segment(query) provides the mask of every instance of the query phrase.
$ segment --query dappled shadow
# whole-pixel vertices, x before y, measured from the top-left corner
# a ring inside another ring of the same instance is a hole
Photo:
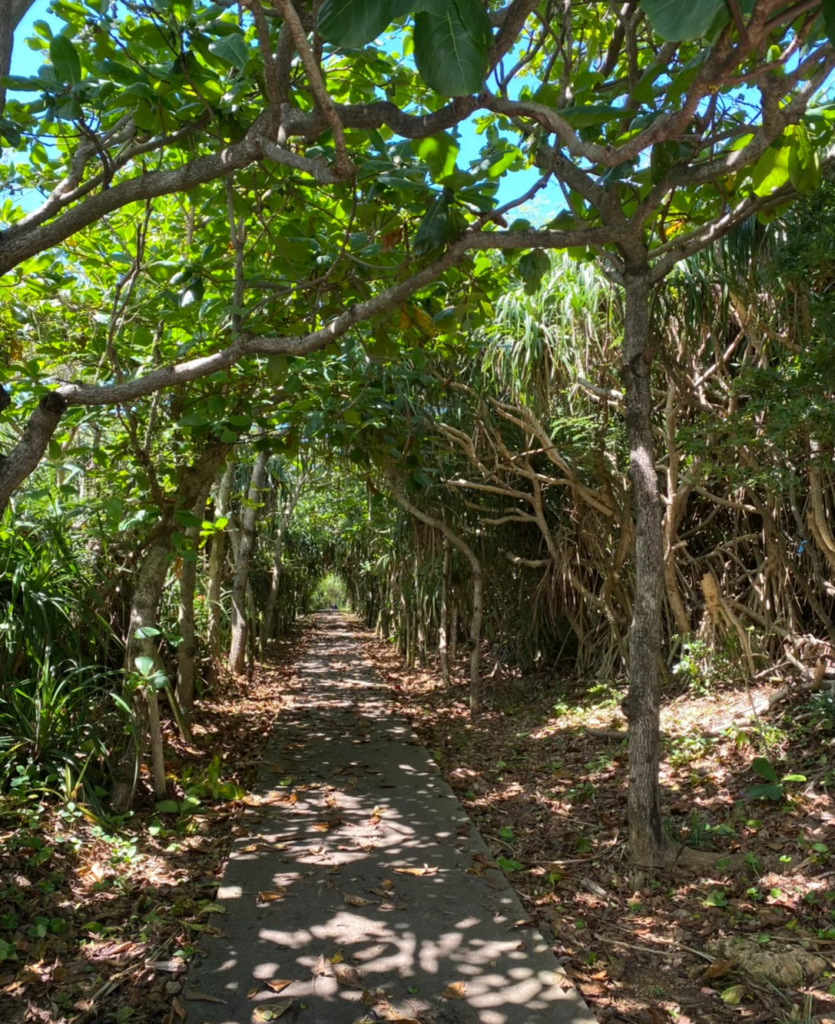
[[[802,693],[780,708],[780,720],[759,720],[751,731],[710,737],[694,726],[708,716],[700,705],[723,712],[720,695],[677,697],[666,706],[676,714],[676,731],[666,737],[662,784],[664,825],[670,837],[702,852],[703,858],[682,857],[638,892],[633,889],[626,852],[627,745],[609,730],[620,714],[618,689],[602,684],[575,703],[575,683],[545,677],[485,680],[485,713],[470,722],[464,684],[446,690],[433,670],[406,670],[388,645],[365,635],[366,649],[402,698],[403,706],[493,850],[517,863],[510,879],[533,919],[554,942],[556,954],[602,1021],[717,1023],[743,1011],[729,1008],[721,993],[744,994],[744,1011],[761,1020],[801,1017],[810,998],[817,1013],[831,1018],[834,1001],[826,974],[794,985],[768,986],[728,958],[728,948],[746,941],[779,957],[804,948],[826,957],[835,938],[831,866],[832,790],[831,731],[818,728]],[[785,800],[756,800],[749,788],[760,780],[751,763],[756,755],[768,755],[781,771],[800,770],[808,781],[787,785]]]
[[[393,1005],[402,1017],[485,1024],[593,1021],[539,934],[530,928],[518,901],[433,762],[403,719],[389,714],[387,690],[363,661],[345,616],[325,612],[317,617],[318,631],[296,673],[304,689],[281,723],[256,786],[257,804],[246,811],[248,835],[237,840],[217,898],[228,913],[212,921],[224,934],[206,942],[206,957],[194,964],[185,996],[220,999],[200,1006],[201,1019],[210,1024],[251,1024],[282,1008],[282,1021],[298,1017],[324,1024],[379,1019]]]

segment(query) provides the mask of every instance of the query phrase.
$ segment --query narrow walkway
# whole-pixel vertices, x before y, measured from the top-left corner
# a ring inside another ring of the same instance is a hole
[[[314,637],[296,671],[302,690],[274,736],[245,818],[248,834],[236,841],[217,899],[228,911],[210,919],[220,935],[205,940],[206,956],[195,961],[186,988],[188,1020],[205,1024],[260,1024],[265,1021],[335,1024],[385,1020],[429,1024],[591,1024],[595,1020],[560,968],[539,932],[528,927],[521,904],[492,860],[485,845],[407,722],[387,711],[387,690],[366,661],[346,616],[322,612]]]

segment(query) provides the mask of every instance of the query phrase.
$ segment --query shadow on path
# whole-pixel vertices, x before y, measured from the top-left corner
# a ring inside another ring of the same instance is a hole
[[[227,911],[210,919],[220,935],[204,940],[204,954],[192,967],[186,991],[189,1024],[255,1024],[272,1020],[316,1024],[352,1024],[357,1021],[416,1019],[431,1024],[592,1024],[595,1020],[559,966],[539,932],[527,926],[524,910],[500,870],[485,867],[493,858],[407,721],[389,713],[387,690],[363,656],[349,618],[336,612],[317,615],[315,633],[296,670],[299,687],[293,705],[275,731],[245,818],[248,834],[236,841],[217,898]],[[268,983],[291,982],[276,994]]]

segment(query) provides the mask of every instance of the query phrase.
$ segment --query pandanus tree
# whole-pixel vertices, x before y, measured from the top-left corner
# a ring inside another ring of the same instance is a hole
[[[6,161],[2,173],[6,189],[35,188],[46,197],[34,211],[7,203],[0,245],[0,271],[14,287],[41,255],[98,230],[115,214],[149,208],[154,219],[181,203],[188,249],[164,287],[182,288],[202,312],[227,308],[225,327],[196,336],[186,349],[163,331],[157,365],[139,361],[119,381],[108,368],[82,377],[39,370],[31,386],[45,388],[18,442],[0,462],[0,509],[37,464],[68,406],[114,406],[209,375],[219,390],[235,379],[231,367],[255,373],[260,357],[309,354],[359,328],[369,345],[386,346],[406,302],[440,294],[466,327],[489,317],[496,270],[485,251],[516,252],[532,280],[547,268],[547,250],[564,249],[598,262],[624,293],[622,364],[635,518],[635,599],[630,641],[630,845],[637,865],[665,860],[659,808],[658,667],[663,556],[649,381],[655,345],[649,330],[650,291],[682,259],[705,247],[753,214],[765,214],[818,179],[820,146],[829,138],[831,111],[811,108],[835,65],[833,14],[827,1],[665,0],[574,6],[523,0],[489,12],[478,0],[414,0],[405,3],[326,0],[321,6],[254,0],[230,6],[171,0],[146,4],[56,3],[63,31],[41,36],[47,61],[36,77],[8,81],[32,100],[8,100],[0,133],[22,162]],[[564,199],[565,211],[545,228],[509,218],[514,210],[554,183]],[[484,141],[478,160],[457,168],[458,135],[473,116]],[[500,179],[510,198],[498,204],[495,190]]]

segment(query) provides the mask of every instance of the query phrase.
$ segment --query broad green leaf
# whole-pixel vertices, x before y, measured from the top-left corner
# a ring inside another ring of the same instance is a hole
[[[81,61],[75,46],[66,36],[58,35],[51,41],[49,49],[52,65],[59,80],[66,84],[74,86],[80,83],[82,79]]]
[[[339,46],[351,48],[361,46],[372,41],[380,35],[394,18],[392,0],[325,0],[318,12],[317,29],[324,39]]]
[[[687,41],[699,39],[706,35],[717,15],[727,6],[725,0],[641,0],[641,6],[646,13],[655,32],[662,38],[668,41]]]
[[[835,46],[835,0],[822,0],[822,10],[825,28],[827,36],[831,44]]]
[[[244,68],[250,58],[250,52],[241,33],[235,32],[209,44],[209,51],[218,58],[240,69]]]
[[[280,385],[286,380],[289,370],[289,366],[288,357],[283,354],[270,355],[267,360],[266,373],[270,382],[275,385]]]
[[[538,291],[544,276],[550,269],[550,258],[545,250],[535,249],[522,255],[516,265],[519,274],[523,281],[524,292],[529,295],[534,295]]]
[[[135,664],[138,672],[146,678],[152,674],[154,667],[154,662],[153,658],[145,656],[140,656],[135,659]]]
[[[784,142],[780,147],[771,146],[761,155],[754,167],[752,173],[753,186],[755,194],[759,196],[767,196],[785,184],[789,179],[789,162],[790,146]]]
[[[499,177],[506,172],[517,159],[523,158],[522,152],[516,147],[510,148],[492,164],[490,166],[487,171],[487,177],[491,179]]]
[[[601,103],[599,104],[589,104],[567,107],[558,111],[559,116],[568,122],[573,128],[583,128],[605,123],[635,113],[624,108]]]
[[[432,177],[435,181],[452,173],[454,169],[459,147],[451,135],[445,132],[441,132],[433,136],[411,143],[412,148],[418,158],[428,166]]]
[[[2,80],[4,86],[9,89],[16,91],[24,91],[41,92],[44,86],[43,82],[36,78],[29,78],[21,76],[4,76]]]
[[[424,255],[441,246],[447,241],[450,226],[449,209],[449,198],[445,192],[433,202],[420,224],[413,240],[413,252],[419,256]]]
[[[777,785],[778,778],[774,769],[768,760],[763,757],[755,757],[752,762],[752,768],[757,774],[767,782]]]
[[[451,0],[442,16],[430,11],[422,11],[415,16],[414,43],[414,54],[419,73],[429,87],[443,96],[463,96],[479,91],[482,86],[486,69],[486,59],[490,36],[489,22],[479,0]]]
[[[765,798],[776,802],[781,800],[783,796],[783,787],[778,784],[758,784],[749,788],[748,795],[750,799],[760,799]]]

